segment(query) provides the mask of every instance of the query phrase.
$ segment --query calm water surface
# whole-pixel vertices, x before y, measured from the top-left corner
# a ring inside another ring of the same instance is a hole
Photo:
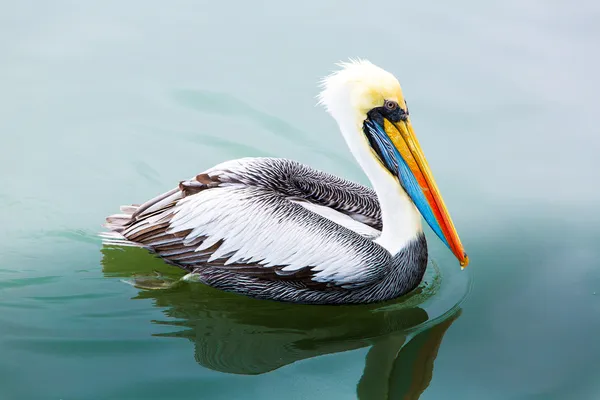
[[[598,54],[600,6],[591,1],[475,2],[390,2],[370,5],[360,1],[252,2],[176,1],[168,3],[134,1],[64,2],[0,2],[0,317],[0,399],[571,399],[600,399],[600,226],[598,181],[600,138],[597,125],[600,58]],[[103,248],[95,236],[104,218],[122,204],[139,202],[216,163],[241,156],[278,156],[292,158],[363,183],[368,183],[344,145],[334,122],[315,104],[316,82],[339,60],[354,56],[368,58],[399,76],[410,104],[414,125],[473,264],[462,273],[452,255],[430,234],[432,263],[421,289],[407,298],[383,304],[354,307],[308,307],[259,301],[222,293],[198,284],[180,283],[163,290],[138,289],[125,283],[134,276],[152,278],[156,271],[176,281],[181,273],[141,251]]]

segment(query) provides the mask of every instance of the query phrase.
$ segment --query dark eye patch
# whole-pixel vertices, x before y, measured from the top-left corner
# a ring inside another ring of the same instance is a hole
[[[394,122],[406,121],[408,117],[408,111],[401,108],[396,102],[389,100],[385,100],[384,105],[380,107],[376,107],[367,113],[368,117],[373,120],[378,118],[382,120],[378,121],[382,127],[383,126],[383,122],[382,118],[388,119],[389,121]]]

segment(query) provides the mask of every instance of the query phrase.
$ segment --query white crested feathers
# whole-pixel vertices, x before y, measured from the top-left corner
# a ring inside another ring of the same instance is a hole
[[[348,62],[342,62],[335,64],[341,68],[321,80],[320,85],[322,90],[318,96],[318,104],[322,105],[338,121],[337,111],[341,108],[351,108],[357,118],[365,119],[367,111],[383,105],[384,100],[392,100],[402,104],[404,100],[400,84],[394,75],[367,60],[359,59],[352,59]]]

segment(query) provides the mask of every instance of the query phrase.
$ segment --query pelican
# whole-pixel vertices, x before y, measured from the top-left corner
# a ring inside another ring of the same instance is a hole
[[[121,206],[121,213],[107,217],[104,239],[107,244],[144,247],[166,261],[187,271],[186,277],[216,288],[261,299],[314,304],[344,304],[371,303],[396,298],[416,288],[423,278],[428,259],[427,244],[422,228],[421,216],[465,268],[468,259],[412,127],[406,102],[398,80],[390,73],[366,60],[339,63],[339,69],[323,79],[319,102],[336,121],[350,151],[369,179],[373,189],[309,167],[293,160],[278,158],[244,158],[223,162],[187,180],[181,181],[177,187],[140,205]]]

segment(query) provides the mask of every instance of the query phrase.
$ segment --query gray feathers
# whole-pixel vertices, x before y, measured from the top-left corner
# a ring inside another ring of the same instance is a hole
[[[398,296],[414,288],[420,281],[425,269],[427,254],[424,237],[420,236],[394,257],[386,250],[372,241],[381,231],[381,214],[375,191],[363,186],[308,167],[290,160],[269,158],[245,158],[220,164],[189,180],[182,181],[178,187],[138,206],[123,206],[120,213],[108,217],[106,225],[110,232],[102,234],[107,243],[143,246],[167,261],[197,275],[202,282],[221,289],[261,298],[308,303],[359,303],[383,300]]]

